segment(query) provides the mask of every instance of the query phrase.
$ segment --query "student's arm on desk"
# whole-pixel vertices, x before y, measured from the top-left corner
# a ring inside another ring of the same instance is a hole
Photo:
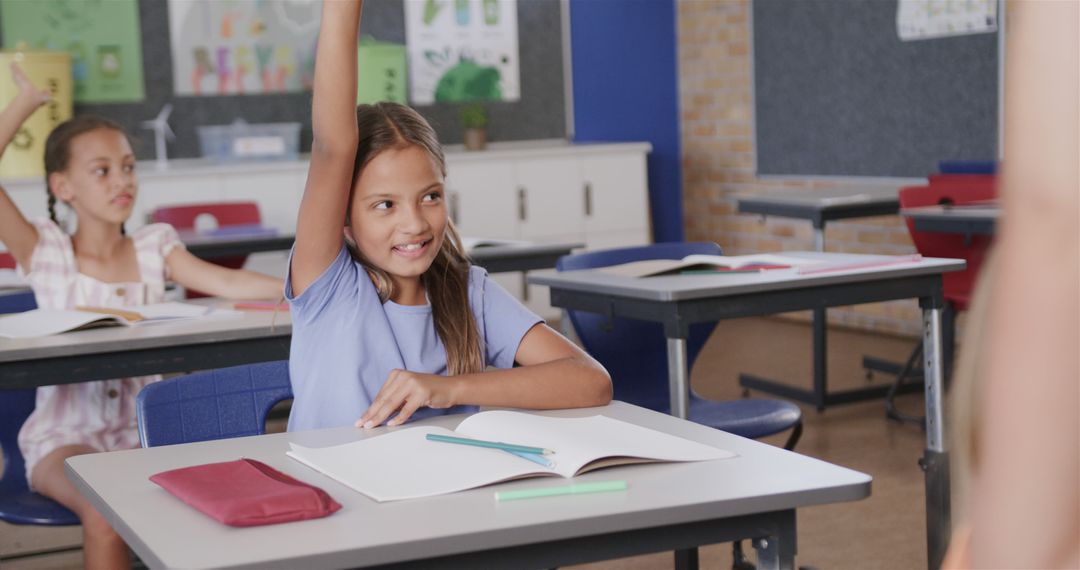
[[[194,289],[213,296],[235,299],[278,299],[282,297],[284,288],[282,279],[247,270],[226,268],[204,260],[195,256],[182,247],[177,247],[165,258],[170,278],[186,288]]]
[[[612,395],[611,379],[604,367],[575,345],[543,323],[538,323],[529,330],[520,342],[515,358],[518,367],[448,377],[397,370],[393,372],[369,408],[356,424],[362,427],[377,427],[398,409],[402,411],[387,425],[396,425],[405,421],[421,406],[444,408],[456,405],[469,405],[548,409],[599,406],[610,402]]]

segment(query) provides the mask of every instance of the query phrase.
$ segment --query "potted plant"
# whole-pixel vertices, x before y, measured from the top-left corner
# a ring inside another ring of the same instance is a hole
[[[459,112],[459,120],[463,129],[463,140],[465,148],[469,150],[483,150],[486,145],[486,133],[487,115],[486,110],[482,104],[478,103],[473,103],[462,107]]]

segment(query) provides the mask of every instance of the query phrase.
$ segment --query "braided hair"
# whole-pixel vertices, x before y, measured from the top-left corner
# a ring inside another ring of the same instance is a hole
[[[128,138],[127,133],[121,125],[107,118],[97,116],[85,115],[75,117],[60,124],[50,133],[46,140],[44,154],[45,178],[49,218],[58,225],[60,224],[56,216],[55,208],[57,201],[49,182],[49,178],[52,173],[65,171],[69,166],[71,141],[80,135],[99,129],[109,129],[117,132]],[[121,233],[126,234],[125,228],[121,225]]]

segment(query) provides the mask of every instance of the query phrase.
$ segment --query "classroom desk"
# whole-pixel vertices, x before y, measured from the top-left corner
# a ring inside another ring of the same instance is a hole
[[[788,269],[749,274],[681,275],[637,279],[608,274],[596,270],[535,273],[529,277],[530,283],[549,286],[552,306],[568,310],[581,310],[613,316],[663,323],[667,339],[668,379],[672,414],[682,418],[688,417],[689,377],[686,344],[690,324],[775,313],[912,298],[918,298],[923,311],[924,379],[927,442],[922,464],[926,474],[927,526],[930,560],[938,560],[948,542],[950,513],[948,475],[948,456],[942,420],[944,399],[942,354],[942,273],[964,269],[963,260],[925,258],[915,263],[802,275]],[[818,258],[837,263],[858,262],[875,256],[811,252],[783,252],[787,255]],[[805,399],[804,391],[785,386],[777,391]]]
[[[295,238],[293,234],[261,235],[247,235],[213,236],[188,232],[179,232],[181,240],[192,254],[203,259],[208,259],[227,256],[237,256],[274,251],[287,251],[291,249]]]
[[[754,195],[736,196],[738,212],[809,220],[813,224],[815,251],[825,251],[825,226],[827,221],[894,214],[899,211],[898,191],[895,187],[868,186],[864,188],[847,187],[803,190],[783,190]],[[812,349],[813,391],[795,395],[785,392],[783,384],[748,374],[740,374],[740,385],[746,388],[790,397],[806,403],[814,404],[819,411],[832,404],[853,402],[884,397],[888,387],[876,387],[830,394],[827,387],[826,331],[827,327],[825,308],[814,308],[812,320]],[[886,371],[899,371],[899,366],[876,359],[863,359],[867,366]]]
[[[486,268],[490,273],[507,272],[521,272],[554,267],[556,261],[560,256],[568,254],[573,250],[584,247],[584,243],[574,242],[563,243],[526,243],[476,247],[467,253],[474,264]],[[184,232],[180,237],[191,253],[204,259],[226,256],[232,256],[271,251],[287,251],[291,249],[295,238],[293,234],[253,236],[220,236],[214,237]]]
[[[492,486],[432,498],[377,503],[285,456],[289,441],[312,446],[338,444],[384,433],[388,427],[367,432],[349,427],[77,456],[66,460],[66,474],[151,568],[332,568],[376,566],[395,568],[547,568],[750,538],[759,555],[759,568],[794,568],[796,510],[801,507],[865,499],[871,492],[871,476],[621,402],[613,402],[606,407],[539,412],[548,416],[575,417],[602,414],[736,452],[736,458],[706,462],[625,466],[599,470],[574,478],[575,482],[627,480],[628,491],[496,503]],[[148,476],[164,470],[243,457],[260,460],[292,476],[325,489],[344,508],[327,518],[277,525],[242,528],[228,528],[192,509],[149,481]],[[567,484],[562,478],[532,478],[499,484],[498,490],[534,488]],[[454,427],[465,415],[431,418],[423,423]]]
[[[239,315],[193,319],[134,326],[105,327],[29,339],[0,339],[0,390],[18,389],[143,375],[208,369],[288,358],[291,335],[291,320],[289,312],[241,311]],[[213,303],[228,307],[232,303],[216,299],[188,301],[194,303]]]
[[[1000,207],[996,205],[955,205],[949,206],[940,205],[934,206],[901,209],[900,214],[912,220],[916,231],[963,234],[967,236],[980,235],[994,235],[1000,214]]]

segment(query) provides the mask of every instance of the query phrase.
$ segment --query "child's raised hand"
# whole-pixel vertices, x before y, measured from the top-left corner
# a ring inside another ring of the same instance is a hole
[[[387,425],[395,426],[407,421],[415,411],[423,406],[434,408],[446,408],[453,405],[453,389],[456,384],[453,377],[419,373],[406,370],[394,369],[370,406],[356,423],[356,427],[371,428],[379,426],[394,412],[399,412]]]
[[[34,85],[21,68],[18,63],[13,61],[10,65],[13,80],[19,91],[19,97],[30,101],[39,106],[50,100],[51,96],[51,92],[45,89],[40,89]]]

